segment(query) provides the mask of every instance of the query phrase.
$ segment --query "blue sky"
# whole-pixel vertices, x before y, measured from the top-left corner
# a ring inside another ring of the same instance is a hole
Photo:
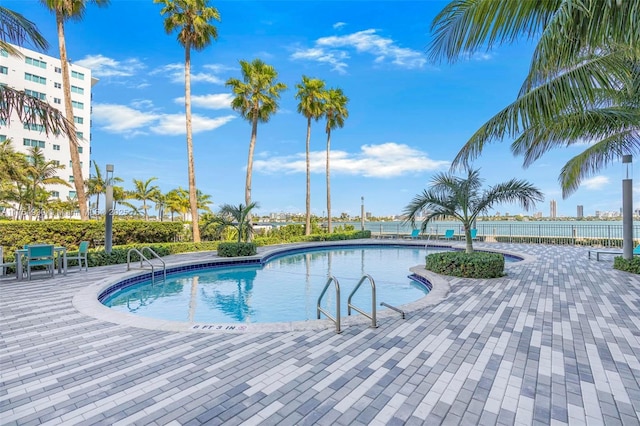
[[[328,87],[340,87],[349,98],[349,116],[343,128],[332,132],[332,213],[360,214],[360,196],[365,198],[366,210],[377,216],[399,214],[414,196],[426,188],[434,173],[447,171],[450,162],[475,130],[515,98],[525,75],[533,46],[525,41],[472,55],[454,64],[430,64],[425,52],[430,40],[429,23],[447,2],[431,1],[390,2],[339,1],[223,1],[211,3],[219,10],[218,40],[201,52],[192,52],[192,81],[194,145],[197,187],[213,197],[214,209],[223,203],[243,203],[250,124],[229,108],[230,92],[223,84],[230,77],[241,78],[238,61],[259,58],[275,67],[288,89],[282,95],[279,112],[267,123],[259,125],[251,197],[261,205],[259,212],[305,212],[305,151],[306,119],[296,112],[295,86],[304,75],[324,79]],[[125,188],[132,188],[132,179],[159,178],[155,183],[165,192],[179,186],[188,188],[184,115],[184,50],[174,35],[165,34],[159,6],[150,0],[113,0],[106,9],[89,5],[83,21],[66,23],[67,47],[71,61],[90,68],[100,81],[93,89],[92,157],[104,171],[105,163],[115,164],[115,174],[124,179]],[[524,170],[521,158],[511,156],[508,141],[489,145],[474,163],[489,186],[515,177],[529,180],[544,192],[545,200],[534,209],[548,216],[550,199],[558,201],[558,215],[575,216],[577,205],[582,204],[586,215],[621,208],[622,165],[613,165],[588,181],[568,200],[562,200],[557,177],[562,165],[585,146],[556,150]],[[323,122],[313,123],[311,134],[312,167],[311,186],[313,214],[321,215],[326,210],[325,157],[326,139]],[[36,0],[3,1],[3,6],[22,13],[37,24],[51,45],[47,55],[59,56],[54,16]],[[499,212],[522,213],[520,206],[508,205],[496,208]]]

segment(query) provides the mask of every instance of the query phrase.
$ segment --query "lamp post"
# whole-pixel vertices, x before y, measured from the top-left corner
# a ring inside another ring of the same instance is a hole
[[[112,248],[112,236],[113,206],[113,188],[112,183],[114,168],[113,164],[106,164],[106,181],[105,196],[106,200],[105,213],[105,252],[110,255]]]
[[[623,155],[622,162],[626,167],[626,175],[622,182],[622,188],[623,206],[622,210],[623,222],[623,258],[627,260],[631,260],[633,256],[633,224],[632,191],[632,179],[629,173],[630,166],[632,162],[632,155]]]
[[[364,198],[365,197],[361,196],[361,230],[364,231],[365,229],[365,215]]]

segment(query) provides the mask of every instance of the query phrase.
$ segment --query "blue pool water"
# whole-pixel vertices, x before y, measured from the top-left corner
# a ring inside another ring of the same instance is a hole
[[[341,289],[342,315],[346,315],[346,303],[348,296],[363,275],[368,273],[375,279],[378,305],[382,301],[396,306],[415,301],[427,294],[428,290],[425,286],[406,277],[410,274],[409,268],[424,263],[425,249],[417,247],[357,247],[316,249],[302,253],[290,254],[272,258],[263,265],[223,267],[197,270],[168,275],[166,281],[156,278],[155,285],[149,281],[126,287],[109,295],[102,303],[114,310],[165,320],[211,323],[255,323],[315,320],[317,300],[330,274],[337,278]],[[369,283],[365,281],[351,302],[367,312],[371,311],[371,292]],[[323,306],[330,312],[335,312],[335,292],[332,286],[323,300]],[[387,309],[377,306],[378,310]]]

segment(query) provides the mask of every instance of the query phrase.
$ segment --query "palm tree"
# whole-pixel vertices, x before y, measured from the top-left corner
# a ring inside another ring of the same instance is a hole
[[[553,148],[567,146],[586,141],[592,145],[570,160],[563,168],[559,178],[565,198],[578,188],[581,179],[591,175],[625,155],[640,151],[640,116],[639,112],[640,32],[634,30],[640,8],[640,3],[631,1],[587,0],[580,2],[561,0],[553,2],[496,2],[492,0],[460,0],[450,3],[434,20],[432,26],[435,37],[430,49],[430,57],[435,60],[443,58],[452,61],[475,50],[513,41],[520,37],[539,38],[529,72],[516,100],[483,125],[464,146],[454,161],[454,166],[463,166],[480,154],[486,143],[508,137],[517,138],[512,147],[514,154],[523,154],[525,167]]]
[[[214,203],[211,199],[211,195],[207,194],[204,194],[201,190],[197,190],[197,202],[198,210],[207,213],[211,213],[211,210],[209,206],[209,205]]]
[[[42,124],[46,134],[63,134],[72,139],[77,137],[72,122],[66,119],[60,110],[39,99],[5,85],[0,85],[0,105],[4,105],[0,110],[0,119],[9,124],[14,112],[22,124]],[[36,25],[20,14],[4,7],[0,7],[0,50],[5,50],[8,54],[21,57],[21,53],[9,43],[13,43],[21,46],[28,43],[32,45],[39,50],[45,50],[49,47],[47,42],[38,30]]]
[[[30,205],[29,214],[29,218],[31,221],[36,206],[44,204],[49,197],[49,193],[45,190],[45,186],[51,184],[58,184],[70,187],[68,183],[57,175],[58,171],[66,167],[53,161],[47,161],[41,149],[37,147],[31,147],[29,150],[29,165],[26,172],[28,182],[26,187]]]
[[[325,130],[327,134],[326,163],[326,176],[327,198],[327,213],[328,217],[327,232],[332,233],[331,199],[330,184],[330,154],[331,130],[337,128],[342,128],[344,125],[344,121],[348,116],[348,111],[346,107],[349,100],[343,93],[341,89],[335,89],[331,88],[327,93],[326,101],[324,105],[324,114],[327,119]]]
[[[157,191],[154,196],[153,200],[155,203],[155,209],[157,210],[157,214],[161,222],[163,221],[164,213],[166,207],[167,199],[167,195],[163,193],[161,192],[163,191]]]
[[[258,58],[250,63],[241,59],[240,63],[243,80],[231,78],[226,81],[226,86],[230,87],[235,97],[232,101],[231,106],[236,111],[245,119],[250,122],[252,126],[248,158],[245,189],[245,205],[251,205],[251,191],[253,156],[256,142],[258,122],[268,122],[271,117],[278,109],[277,101],[280,97],[280,93],[286,89],[286,84],[276,81],[278,75],[274,67],[266,64]],[[251,221],[250,214],[247,220]]]
[[[142,208],[144,211],[144,220],[148,222],[148,207],[146,202],[154,199],[159,189],[157,186],[153,185],[151,187],[151,182],[158,179],[155,177],[151,177],[145,181],[133,179],[134,186],[134,190],[130,191],[130,195],[133,199],[144,202]]]
[[[296,85],[298,91],[294,97],[300,100],[297,109],[298,112],[304,115],[307,119],[306,150],[306,214],[305,235],[311,235],[311,229],[310,182],[310,145],[311,123],[312,119],[318,120],[323,115],[323,106],[326,93],[324,89],[325,83],[323,80],[302,76],[302,82]]]
[[[48,9],[55,14],[56,20],[62,75],[62,79],[65,113],[67,119],[72,129],[73,135],[75,135],[75,125],[73,119],[73,107],[71,97],[71,90],[69,66],[66,47],[64,26],[66,19],[81,20],[84,14],[87,3],[93,3],[99,6],[106,6],[110,0],[40,0]],[[82,220],[88,220],[88,214],[87,201],[85,191],[85,185],[82,173],[79,154],[78,150],[79,146],[77,137],[69,137],[69,147],[76,194],[79,205],[80,216]]]
[[[208,6],[208,0],[154,0],[154,3],[160,3],[164,6],[161,11],[161,15],[167,15],[164,22],[165,31],[170,34],[178,29],[178,42],[185,48],[185,102],[189,189],[189,197],[192,220],[192,233],[194,242],[200,242],[194,160],[193,155],[193,147],[191,117],[191,86],[190,82],[191,54],[191,48],[201,51],[217,38],[217,28],[209,23],[213,20],[220,21],[220,16],[216,8]]]
[[[239,244],[244,239],[248,241],[252,232],[252,223],[250,220],[250,214],[252,209],[259,208],[259,203],[253,202],[246,206],[242,204],[237,205],[225,204],[221,206],[219,214],[211,218],[211,222],[207,223],[206,227],[213,225],[216,227],[219,232],[228,227],[236,229]]]
[[[535,187],[526,181],[513,179],[506,182],[490,187],[486,190],[481,190],[483,180],[479,176],[479,171],[468,169],[466,178],[460,178],[448,173],[436,174],[431,182],[430,188],[417,195],[404,209],[404,214],[408,217],[407,221],[415,228],[417,218],[426,212],[426,216],[421,225],[421,232],[425,232],[429,221],[433,219],[444,219],[454,217],[461,222],[465,230],[466,246],[466,253],[473,253],[471,230],[476,219],[480,215],[487,212],[496,204],[518,202],[526,210],[534,206],[536,201],[543,201],[543,194]]]
[[[166,195],[166,206],[167,210],[171,213],[171,219],[173,222],[174,213],[177,213],[181,215],[182,220],[186,220],[186,215],[190,207],[189,192],[180,187],[169,191]]]

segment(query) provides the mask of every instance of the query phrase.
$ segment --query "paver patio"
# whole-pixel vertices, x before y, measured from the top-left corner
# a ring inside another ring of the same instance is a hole
[[[0,423],[4,425],[55,424],[114,425],[145,424],[277,424],[288,425],[477,424],[488,425],[575,424],[640,425],[640,276],[613,270],[611,260],[587,260],[587,248],[555,246],[476,243],[475,247],[520,252],[536,257],[533,261],[509,266],[507,277],[489,280],[447,279],[450,294],[439,303],[410,313],[406,320],[394,315],[381,319],[379,329],[367,328],[366,323],[345,326],[340,336],[332,329],[281,332],[203,333],[159,331],[108,322],[78,312],[71,300],[83,287],[125,267],[118,265],[28,282],[0,279],[1,358]],[[205,259],[210,253],[170,257],[173,263],[188,258]]]

